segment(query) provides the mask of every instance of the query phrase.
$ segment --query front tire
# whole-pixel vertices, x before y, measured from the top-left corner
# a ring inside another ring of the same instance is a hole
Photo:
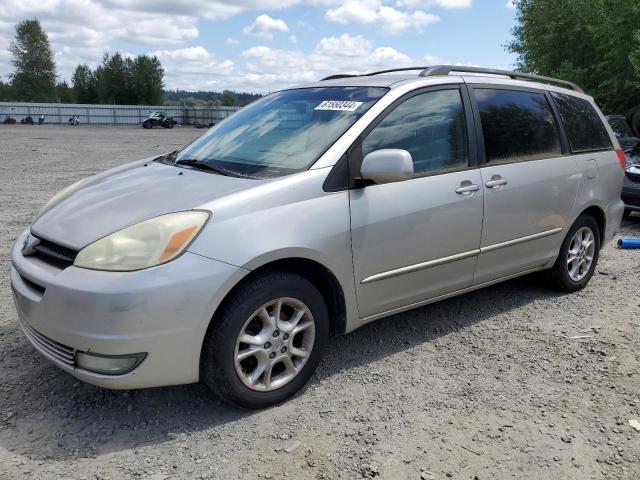
[[[557,259],[550,273],[550,280],[553,287],[558,290],[565,292],[573,292],[583,289],[592,277],[598,261],[601,242],[599,227],[592,216],[583,213],[575,222],[569,231],[563,242]]]
[[[327,308],[322,296],[316,287],[303,277],[289,272],[268,272],[250,279],[226,300],[214,317],[203,346],[201,369],[201,380],[224,401],[235,406],[253,409],[260,409],[283,402],[300,390],[309,380],[318,366],[329,335],[329,320]]]

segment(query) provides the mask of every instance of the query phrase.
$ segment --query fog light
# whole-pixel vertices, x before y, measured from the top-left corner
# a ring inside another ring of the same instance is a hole
[[[78,368],[96,373],[108,375],[119,375],[127,373],[131,371],[139,365],[146,357],[146,353],[142,353],[125,355],[115,355],[111,356],[84,352],[76,352],[76,361]]]

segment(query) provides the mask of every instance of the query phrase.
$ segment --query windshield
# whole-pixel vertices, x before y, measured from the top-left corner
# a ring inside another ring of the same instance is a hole
[[[325,87],[289,90],[271,94],[244,108],[216,126],[176,155],[176,163],[199,162],[239,176],[258,177],[271,177],[291,174],[308,168],[351,126],[378,100],[387,92],[387,88],[353,87]]]

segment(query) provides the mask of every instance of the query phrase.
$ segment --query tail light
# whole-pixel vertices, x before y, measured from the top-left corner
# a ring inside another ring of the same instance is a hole
[[[626,171],[627,165],[626,157],[625,153],[621,150],[616,150],[616,154],[618,158],[620,164],[623,171]]]

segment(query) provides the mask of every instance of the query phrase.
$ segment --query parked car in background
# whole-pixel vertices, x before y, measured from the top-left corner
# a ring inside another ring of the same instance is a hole
[[[627,123],[635,136],[640,138],[640,105],[628,111],[626,117]]]
[[[626,158],[626,168],[624,181],[622,189],[622,199],[625,204],[624,217],[630,216],[633,211],[640,211],[640,139],[635,135],[627,121],[628,116],[616,115],[610,115],[607,119],[618,140]]]
[[[142,124],[143,128],[148,129],[152,128],[155,126],[161,126],[164,128],[173,128],[178,122],[172,118],[174,117],[168,117],[162,112],[152,112],[148,118],[144,120]]]
[[[619,144],[593,99],[569,82],[514,72],[442,65],[421,70],[409,68],[357,76],[343,74],[267,95],[221,122],[185,148],[157,157],[137,161],[80,181],[55,195],[18,239],[12,251],[11,281],[21,329],[42,355],[81,380],[111,388],[142,388],[202,381],[228,403],[259,409],[287,400],[305,385],[318,365],[330,335],[348,333],[368,322],[533,272],[546,271],[550,286],[568,293],[584,288],[594,273],[601,247],[618,231],[624,207],[620,194],[626,163]]]
[[[624,115],[611,115],[607,117],[608,122],[612,129],[621,147],[625,152],[629,151],[637,153],[640,146],[640,138],[633,133]]]

